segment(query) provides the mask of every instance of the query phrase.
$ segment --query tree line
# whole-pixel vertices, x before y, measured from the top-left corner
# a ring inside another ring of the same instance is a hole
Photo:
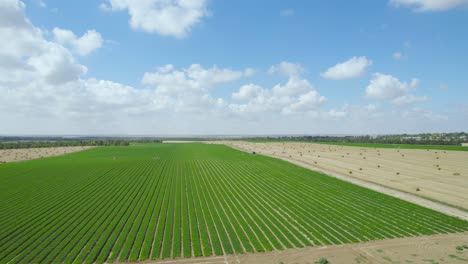
[[[128,146],[132,143],[161,143],[161,140],[148,139],[134,140],[110,139],[104,140],[74,140],[52,141],[28,141],[6,142],[0,142],[0,149],[10,149],[33,148],[57,147],[74,146]]]
[[[369,135],[355,136],[276,136],[256,137],[244,138],[241,140],[264,141],[285,141],[318,142],[329,142],[352,143],[363,143],[386,144],[400,144],[423,145],[460,145],[463,143],[468,142],[468,133],[461,132],[459,133],[431,133],[417,134],[383,135],[373,136]]]

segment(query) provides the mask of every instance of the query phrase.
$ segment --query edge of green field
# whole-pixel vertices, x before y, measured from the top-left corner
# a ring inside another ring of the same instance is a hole
[[[0,262],[49,263],[56,262],[103,263],[202,256],[226,255],[335,244],[343,244],[392,238],[468,231],[468,221],[427,208],[270,156],[250,154],[225,145],[211,145],[200,143],[180,144],[152,144],[127,147],[101,147],[56,157],[0,165],[0,217]]]

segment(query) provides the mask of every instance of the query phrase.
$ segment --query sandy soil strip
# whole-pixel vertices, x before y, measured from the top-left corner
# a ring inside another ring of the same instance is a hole
[[[390,239],[360,243],[319,247],[307,247],[299,249],[290,249],[260,253],[248,253],[234,256],[232,255],[215,257],[182,259],[155,261],[143,261],[138,263],[181,264],[194,264],[223,263],[227,264],[242,263],[244,264],[255,263],[313,263],[321,258],[325,258],[333,264],[340,264],[367,263],[371,264],[390,263],[451,263],[455,264],[468,262],[468,249],[460,250],[455,249],[457,246],[468,245],[468,232],[463,233],[447,234],[404,238]]]
[[[384,149],[349,147],[306,143],[254,143],[238,141],[212,142],[221,143],[242,151],[250,152],[255,151],[260,154],[282,159],[300,166],[327,174],[343,180],[433,209],[457,217],[468,220],[468,212],[454,207],[468,208],[468,153],[455,151],[437,151],[394,149]],[[437,166],[444,168],[440,171]]]
[[[93,148],[93,146],[72,146],[68,147],[60,147],[40,148],[18,149],[10,149],[0,150],[0,163],[16,162],[19,161],[35,159],[49,157],[54,156],[58,156],[88,149]]]

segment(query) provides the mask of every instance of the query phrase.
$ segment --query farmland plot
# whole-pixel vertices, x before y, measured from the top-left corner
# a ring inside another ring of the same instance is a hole
[[[446,215],[269,157],[241,152],[222,145],[195,144],[163,144],[122,147],[97,148],[65,156],[25,162],[0,165],[0,263],[95,263],[234,254],[366,241],[381,239],[468,231],[468,222]]]

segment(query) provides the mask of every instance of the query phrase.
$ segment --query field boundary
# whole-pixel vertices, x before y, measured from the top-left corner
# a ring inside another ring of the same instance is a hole
[[[341,174],[315,166],[309,163],[291,158],[270,155],[264,154],[260,154],[267,156],[280,159],[294,164],[314,171],[320,172],[332,177],[352,183],[359,186],[386,194],[430,209],[452,216],[468,221],[468,212],[459,209],[436,201],[431,200],[415,195],[398,190],[385,186],[373,183]],[[250,153],[250,151],[224,144],[224,145],[232,148],[238,150],[245,152]]]
[[[318,260],[321,256],[325,256],[335,263],[343,263],[343,257],[347,258],[347,263],[390,263],[384,256],[395,246],[408,247],[412,253],[408,253],[408,257],[416,261],[420,258],[424,258],[424,254],[430,251],[435,247],[440,247],[442,244],[447,253],[456,249],[451,244],[466,240],[464,239],[468,237],[468,232],[462,232],[458,233],[426,235],[414,237],[396,238],[378,240],[346,244],[321,246],[309,246],[302,248],[294,248],[264,252],[246,253],[239,255],[232,255],[203,257],[181,258],[166,260],[157,260],[141,261],[138,263],[147,264],[218,264],[261,263],[303,263],[307,260],[306,264],[314,260]],[[447,259],[448,262],[443,261],[439,263],[462,263],[451,259]],[[447,243],[448,240],[455,240],[455,242]],[[440,254],[439,258],[445,257]],[[436,255],[441,253],[437,252]]]

